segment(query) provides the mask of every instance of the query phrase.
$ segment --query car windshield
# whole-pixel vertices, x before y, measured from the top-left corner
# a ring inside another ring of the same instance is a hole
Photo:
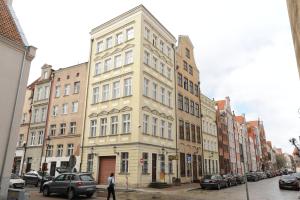
[[[212,179],[212,175],[206,175],[205,174],[204,179]]]
[[[294,173],[293,175],[297,177],[300,177],[300,173]]]
[[[15,174],[11,174],[11,179],[20,179],[20,177]]]
[[[294,180],[296,178],[293,176],[285,175],[281,177],[281,179],[286,180]]]
[[[80,179],[83,181],[93,181],[94,180],[92,176],[88,174],[84,174],[86,175],[80,175]]]

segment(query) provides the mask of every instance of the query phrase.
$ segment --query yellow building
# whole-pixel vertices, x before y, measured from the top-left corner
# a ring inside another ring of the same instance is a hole
[[[181,182],[189,182],[199,180],[200,176],[202,176],[202,150],[201,129],[200,106],[199,73],[194,59],[193,46],[188,36],[179,36],[178,44],[176,52],[176,70],[177,82],[176,86],[177,90],[177,111],[176,111],[178,139],[179,171]]]
[[[218,174],[219,172],[219,164],[218,143],[217,133],[216,118],[215,101],[209,98],[203,94],[201,94],[201,102],[202,124],[202,128],[203,144],[203,148],[204,164],[203,162],[204,171],[203,169],[204,174]]]
[[[145,186],[152,182],[170,182],[175,175],[176,169],[175,161],[169,161],[168,157],[175,154],[176,138],[175,130],[174,55],[174,47],[176,39],[146,8],[141,5],[91,30],[91,50],[88,71],[87,103],[86,108],[81,171],[91,171],[99,184],[107,184],[107,178],[111,172],[115,173],[117,185],[122,186],[129,185],[130,187]]]

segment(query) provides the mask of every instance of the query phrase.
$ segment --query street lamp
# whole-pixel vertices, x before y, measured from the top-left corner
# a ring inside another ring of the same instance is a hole
[[[40,186],[40,192],[42,192],[44,181],[45,183],[44,179],[45,181],[45,172],[47,169],[47,165],[46,160],[48,151],[49,145],[51,138],[50,140],[50,136],[48,136],[45,140],[46,149],[45,153],[44,162],[42,165],[42,173],[43,171],[42,176],[42,180]]]

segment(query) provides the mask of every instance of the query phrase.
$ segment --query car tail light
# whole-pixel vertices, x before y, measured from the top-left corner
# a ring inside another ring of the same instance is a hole
[[[76,186],[82,186],[83,184],[83,182],[78,182],[77,181]]]

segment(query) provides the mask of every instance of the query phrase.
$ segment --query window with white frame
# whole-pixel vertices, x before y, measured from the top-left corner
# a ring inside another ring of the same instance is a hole
[[[127,65],[133,63],[133,51],[131,50],[126,52],[125,53],[125,65]]]
[[[37,100],[40,100],[44,98],[42,96],[43,92],[43,88],[41,87],[40,86],[37,90]]]
[[[72,102],[72,112],[74,113],[78,112],[78,101],[74,102]]]
[[[48,157],[52,157],[53,155],[53,145],[48,145],[46,151],[47,152],[46,155]]]
[[[112,37],[110,37],[106,39],[106,49],[112,48],[113,44]]]
[[[184,108],[185,112],[189,113],[189,100],[186,96],[184,99],[184,106],[185,104]]]
[[[153,117],[152,120],[152,135],[155,136],[157,135],[157,123],[158,119],[155,117]]]
[[[194,102],[192,101],[190,101],[190,112],[193,116],[195,114],[194,111]]]
[[[101,118],[100,121],[100,136],[105,136],[107,131],[107,118]]]
[[[167,47],[167,55],[170,59],[171,57],[171,48],[169,47]]]
[[[165,69],[164,63],[161,62],[160,65],[160,72],[164,77],[164,67]]]
[[[33,122],[38,122],[39,118],[39,109],[34,109],[34,113]]]
[[[167,104],[170,108],[171,106],[171,93],[169,90],[167,93]]]
[[[113,83],[112,96],[113,99],[121,97],[120,96],[120,81],[117,81]]]
[[[101,62],[97,62],[95,65],[95,70],[94,75],[99,75],[101,72]]]
[[[99,101],[99,87],[95,87],[94,89],[93,87],[93,95],[92,93],[93,97],[92,100],[92,104],[98,103]]]
[[[114,58],[114,68],[118,68],[122,66],[122,60],[121,55],[116,55]]]
[[[123,133],[130,133],[130,114],[124,114],[122,115],[123,123]]]
[[[160,137],[165,137],[165,121],[163,120],[161,120],[160,134]]]
[[[156,101],[157,97],[157,84],[153,82],[152,85],[152,95],[153,99],[155,99]]]
[[[63,153],[63,144],[58,144],[57,147],[57,152],[56,156],[58,157],[62,157]]]
[[[134,38],[134,29],[132,28],[130,28],[126,30],[126,36],[127,40],[129,40],[133,38]]]
[[[68,144],[67,147],[67,155],[65,156],[69,156],[73,155],[74,145],[75,144]]]
[[[165,104],[165,88],[161,87],[161,103],[164,104]]]
[[[160,48],[161,52],[164,52],[164,43],[161,39],[160,41]]]
[[[112,135],[116,135],[118,132],[118,116],[112,116],[111,119],[111,133]]]
[[[160,159],[160,171],[161,173],[165,173],[165,155],[163,154],[161,154],[159,155]]]
[[[90,123],[90,137],[95,137],[96,136],[97,124],[97,120],[91,120]]]
[[[45,107],[41,109],[41,121],[44,122],[46,121],[46,118],[47,112]]]
[[[110,57],[108,60],[107,58],[104,62],[104,72],[106,72],[110,70],[112,65],[112,60]]]
[[[149,119],[149,115],[144,114],[143,117],[143,133],[148,134],[148,129]]]
[[[106,84],[102,86],[102,101],[107,101],[109,98],[109,84]]]
[[[172,139],[172,124],[170,123],[168,123],[168,139]]]
[[[142,88],[144,88],[143,92],[145,96],[148,96],[149,92],[149,80],[146,78],[144,78],[144,87]]]
[[[150,65],[150,53],[146,51],[144,51],[144,64],[149,65]]]
[[[64,95],[70,95],[70,84],[66,84],[64,87]]]
[[[44,93],[45,91],[44,98],[49,98],[49,86],[45,86]]]
[[[33,146],[35,143],[35,132],[31,132],[30,137],[30,146]]]
[[[143,161],[142,172],[143,174],[147,174],[148,172],[148,164],[149,162],[148,157],[148,153],[144,152],[142,154]]]
[[[24,134],[19,134],[18,145],[20,147],[22,147],[24,138]]]
[[[119,32],[116,36],[116,45],[121,44],[123,41],[123,33],[121,32],[120,34]]]
[[[66,130],[66,123],[61,123],[60,126],[60,135],[64,135]]]
[[[171,68],[167,67],[167,77],[170,81],[171,79]]]
[[[38,145],[44,144],[43,143],[44,135],[44,131],[38,131]]]
[[[76,122],[70,122],[70,134],[76,134]]]
[[[80,82],[78,81],[76,82],[74,82],[74,94],[78,94],[80,90]]]
[[[153,39],[152,40],[153,46],[155,46],[156,48],[157,44],[157,37],[154,33],[153,35]]]
[[[153,67],[156,71],[158,67],[158,66],[157,62],[158,64],[158,62],[157,58],[153,56],[152,59]]]
[[[129,153],[127,152],[121,152],[121,161],[120,172],[123,173],[128,173],[128,167]]]
[[[149,28],[145,27],[144,36],[144,38],[150,41],[150,32]]]
[[[58,112],[58,107],[56,104],[54,107],[53,105],[52,112],[52,116],[57,116]]]
[[[97,42],[97,52],[100,52],[104,50],[104,45],[103,41],[99,41],[101,42]]]
[[[124,96],[128,96],[132,94],[131,91],[131,87],[132,89],[131,82],[132,84],[131,78],[126,78],[128,79],[124,79]]]
[[[94,155],[92,154],[88,154],[87,161],[87,172],[88,172],[92,173],[93,171],[93,163]]]
[[[60,97],[60,86],[56,86],[55,89],[55,97]]]
[[[66,103],[64,103],[62,107],[62,114],[67,114],[68,104]]]

